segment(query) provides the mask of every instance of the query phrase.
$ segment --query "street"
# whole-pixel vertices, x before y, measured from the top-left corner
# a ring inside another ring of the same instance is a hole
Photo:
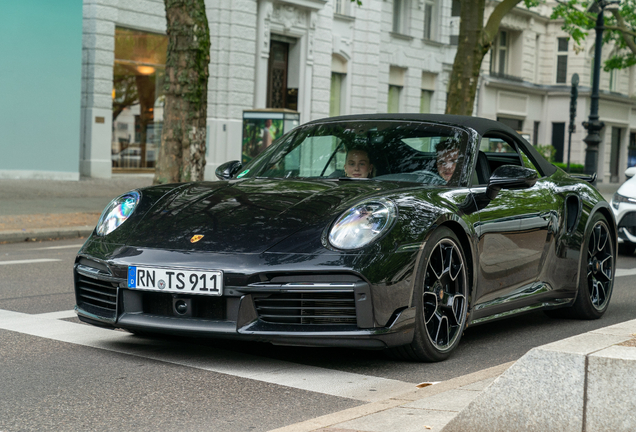
[[[387,394],[407,391],[419,383],[443,381],[518,359],[531,348],[595,329],[636,318],[636,256],[619,256],[613,296],[608,312],[602,319],[595,321],[559,320],[550,318],[539,312],[467,329],[458,348],[449,361],[433,364],[406,363],[387,358],[382,352],[338,349],[285,347],[224,340],[191,340],[180,338],[143,338],[121,331],[106,330],[80,323],[72,311],[74,304],[72,265],[82,240],[57,241],[0,245],[0,387],[0,431],[35,430],[168,430],[265,431],[379,400]]]

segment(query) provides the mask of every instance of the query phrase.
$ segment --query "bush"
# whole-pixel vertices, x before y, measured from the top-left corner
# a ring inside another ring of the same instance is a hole
[[[585,174],[585,169],[584,165],[578,164],[572,164],[571,162],[570,167],[570,173],[575,174]],[[553,164],[567,172],[567,163],[563,163],[555,162]]]

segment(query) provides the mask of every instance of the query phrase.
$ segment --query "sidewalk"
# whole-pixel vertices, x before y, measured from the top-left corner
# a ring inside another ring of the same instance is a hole
[[[109,179],[84,179],[76,181],[26,180],[0,179],[0,243],[83,237],[90,235],[106,205],[115,197],[134,188],[144,187],[152,184],[152,175],[116,175]]]

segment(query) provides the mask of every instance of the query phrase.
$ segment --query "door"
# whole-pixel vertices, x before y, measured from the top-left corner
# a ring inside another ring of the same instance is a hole
[[[610,182],[615,183],[619,182],[619,167],[620,151],[621,133],[621,129],[616,127],[612,127],[611,143],[610,162]]]
[[[554,202],[549,180],[545,177],[539,179],[532,188],[517,190],[501,190],[496,198],[479,210],[479,224],[475,227],[479,240],[478,246],[479,262],[477,272],[477,285],[475,290],[473,319],[498,313],[498,309],[509,310],[512,301],[522,307],[536,302],[535,294],[540,294],[538,279],[552,240],[551,230],[555,221]],[[481,145],[482,152],[486,155],[491,171],[502,165],[516,165],[536,169],[525,154],[511,141],[501,146],[499,140],[484,138]],[[472,193],[477,194],[485,192],[485,186],[479,185]],[[496,151],[487,151],[494,147]]]
[[[565,131],[565,123],[552,123],[552,146],[556,149],[555,158],[555,162],[563,162],[564,151]]]
[[[270,50],[268,66],[268,81],[267,108],[287,108],[287,83],[288,63],[289,43],[272,40],[270,43]]]

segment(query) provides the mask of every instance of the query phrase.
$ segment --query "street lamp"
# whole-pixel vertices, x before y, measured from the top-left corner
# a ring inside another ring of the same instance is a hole
[[[591,105],[589,118],[587,122],[583,122],[583,126],[587,129],[588,134],[583,141],[587,144],[585,162],[585,174],[592,175],[598,171],[598,150],[601,139],[599,132],[604,128],[605,124],[599,120],[598,110],[599,106],[599,89],[601,60],[602,38],[604,27],[604,11],[607,6],[612,5],[617,5],[621,1],[611,0],[596,0],[590,9],[591,12],[598,12],[595,29],[596,33],[594,61],[594,72],[592,86]]]

